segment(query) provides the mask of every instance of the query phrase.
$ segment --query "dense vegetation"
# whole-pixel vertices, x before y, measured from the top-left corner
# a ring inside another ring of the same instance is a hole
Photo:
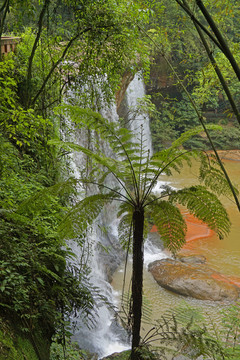
[[[212,133],[217,149],[239,149],[239,128],[236,113],[233,109],[218,77],[199,35],[198,30],[184,9],[178,4],[188,5],[193,15],[209,30],[209,26],[194,1],[176,1],[170,3],[166,1],[157,2],[153,5],[154,9],[154,14],[151,19],[148,31],[153,48],[153,63],[151,69],[151,79],[147,87],[148,91],[157,110],[151,124],[154,147],[158,150],[167,146],[183,132],[194,126],[198,125],[198,117],[192,106],[191,102],[172,69],[168,66],[166,59],[171,62],[178,75],[198,109],[206,120],[206,123],[217,123],[222,125],[222,132]],[[227,39],[230,48],[238,64],[239,62],[239,4],[235,1],[204,1],[204,4],[216,22],[219,29]],[[239,80],[222,50],[214,43],[210,37],[205,36],[210,52],[213,56],[225,80],[236,106],[239,107]],[[198,136],[189,142],[187,146],[208,149],[210,145],[206,138]]]
[[[61,136],[60,128],[63,120],[55,115],[54,108],[64,102],[70,89],[78,88],[78,103],[83,107],[98,111],[103,103],[110,104],[126,73],[134,74],[142,68],[148,84],[148,90],[155,107],[148,96],[143,106],[152,116],[152,130],[155,150],[166,148],[186,130],[198,125],[198,120],[189,103],[189,99],[176,83],[176,79],[164,62],[164,56],[170,59],[199,109],[207,117],[207,121],[223,124],[222,133],[213,132],[212,137],[218,148],[239,148],[239,127],[232,111],[202,48],[195,40],[197,35],[190,22],[175,2],[160,1],[68,0],[2,0],[0,4],[0,36],[9,35],[21,37],[16,52],[0,57],[0,284],[0,313],[3,326],[0,332],[0,359],[32,359],[37,358],[45,360],[49,358],[49,347],[54,333],[64,346],[67,335],[68,317],[79,309],[89,321],[94,321],[93,306],[97,292],[89,283],[89,268],[83,256],[79,265],[74,263],[74,255],[64,239],[72,234],[70,226],[61,231],[62,220],[72,206],[72,199],[76,191],[76,181],[64,181],[70,171],[64,159],[65,151],[51,144],[57,143]],[[221,28],[229,39],[231,48],[238,60],[239,21],[239,6],[236,1],[230,1],[227,8],[225,0],[219,0],[216,6],[206,2]],[[239,97],[239,84],[221,51],[214,48],[216,57],[234,98]],[[186,143],[188,148],[199,146],[207,147],[205,138],[199,137]],[[84,230],[76,238],[84,253],[89,251]],[[158,85],[158,76],[166,82]],[[31,349],[24,351],[31,343],[35,356]],[[95,101],[101,96],[102,102]],[[150,58],[153,62],[150,70]]]
[[[90,313],[93,307],[93,290],[88,282],[89,269],[83,257],[80,264],[73,265],[74,256],[59,233],[59,225],[69,206],[69,195],[74,192],[73,184],[60,183],[67,171],[62,155],[48,144],[48,140],[60,137],[59,124],[53,116],[53,108],[60,103],[65,96],[67,90],[78,74],[78,85],[90,83],[92,89],[102,86],[102,96],[108,101],[112,98],[124,72],[129,69],[130,61],[132,71],[140,66],[140,59],[138,54],[142,53],[143,62],[148,61],[144,54],[145,50],[137,41],[137,32],[124,15],[128,10],[128,17],[134,16],[138,8],[127,8],[127,4],[122,1],[117,8],[114,1],[45,1],[2,1],[0,5],[0,34],[11,34],[21,38],[15,54],[11,53],[1,58],[0,75],[0,148],[0,180],[1,184],[0,199],[0,226],[1,242],[0,251],[1,285],[0,292],[1,316],[9,321],[32,341],[38,357],[47,360],[52,334],[59,332],[58,341],[65,341],[68,316],[76,310],[80,310],[93,321]],[[3,341],[1,347],[3,356],[20,359],[18,352],[10,354],[10,344]],[[93,104],[94,91],[84,94],[89,104]],[[41,328],[45,346],[38,341]],[[107,73],[108,79],[107,85],[101,80]],[[84,239],[80,244],[84,248]]]

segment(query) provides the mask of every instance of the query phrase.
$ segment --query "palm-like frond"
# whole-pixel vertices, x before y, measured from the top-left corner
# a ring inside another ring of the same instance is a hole
[[[182,145],[193,136],[203,132],[203,128],[200,126],[197,127],[189,130],[182,134],[178,139],[174,141],[169,149],[162,150],[154,154],[151,159],[152,171],[159,175],[164,172],[166,175],[170,176],[173,170],[180,172],[184,160],[191,164],[191,158],[199,154],[199,151],[194,150],[188,151],[182,149]],[[207,127],[208,129],[217,130],[221,129],[221,127],[216,125],[208,125]]]
[[[109,202],[118,197],[115,192],[111,192],[106,194],[97,194],[89,196],[80,201],[73,207],[71,209],[63,220],[59,228],[59,232],[61,237],[66,239],[66,238],[70,239],[80,235],[83,239],[88,229],[90,228],[93,222],[97,217],[100,213],[104,205]]]
[[[66,195],[68,195],[72,193],[76,193],[76,185],[78,184],[78,180],[74,178],[69,178],[68,180],[59,182],[54,185],[47,188],[46,187],[36,192],[35,193],[20,204],[17,210],[17,213],[22,214],[28,214],[35,211],[39,210],[41,208],[47,203],[55,196]]]
[[[113,174],[116,172],[116,178],[123,180],[120,186],[124,187],[127,193],[127,185],[131,184],[136,198],[139,198],[141,190],[142,178],[141,178],[143,171],[147,169],[145,165],[149,158],[149,152],[144,145],[144,140],[143,131],[141,129],[140,140],[136,141],[134,134],[129,130],[125,128],[120,128],[119,124],[115,123],[110,123],[98,113],[95,112],[89,109],[85,109],[74,106],[70,106],[66,105],[59,108],[59,110],[70,116],[76,125],[77,126],[87,126],[88,129],[96,131],[104,141],[106,141],[113,152],[113,154],[117,154],[119,161],[108,158],[98,148],[97,155],[95,151],[91,151],[75,144],[68,143],[62,144],[62,147],[68,147],[74,150],[83,152],[85,154],[95,161],[104,166]],[[60,145],[60,142],[56,141],[52,141],[51,144]]]
[[[205,223],[213,230],[216,231],[221,240],[229,231],[230,227],[230,221],[227,213],[225,209],[216,195],[208,191],[205,187],[199,185],[172,192],[169,197],[169,201],[172,203],[178,203],[187,207],[192,214]]]
[[[134,139],[133,133],[129,130],[125,128],[120,128],[119,124],[115,123],[111,123],[100,114],[90,109],[85,109],[77,106],[65,105],[58,108],[58,111],[62,112],[71,118],[77,127],[81,127],[86,126],[88,129],[96,131],[100,136],[103,139],[108,143],[111,149],[120,156],[121,156],[126,160],[127,157],[132,155],[138,153],[139,148],[139,144]]]
[[[119,222],[118,229],[118,233],[119,241],[123,248],[124,249],[128,250],[131,249],[132,239],[133,234],[132,233],[132,213],[130,212],[128,212],[123,215],[122,216]]]
[[[128,182],[127,180],[130,179],[132,180],[132,170],[129,174],[129,164],[123,161],[116,160],[112,158],[106,156],[100,153],[97,153],[83,146],[70,142],[65,142],[57,140],[52,140],[49,144],[62,147],[68,150],[77,151],[84,153],[86,155],[97,164],[102,166],[104,171],[107,171],[106,175],[111,173],[118,182],[123,189],[125,190],[129,197],[129,199],[133,200],[131,194],[127,186]]]
[[[171,148],[178,148],[181,146],[188,140],[192,137],[202,132],[204,132],[204,130],[202,126],[198,126],[185,132],[181,134],[181,136],[172,143]],[[209,130],[222,130],[222,127],[218,125],[214,124],[209,124],[205,126]]]
[[[214,192],[219,195],[223,195],[222,194],[231,196],[232,192],[229,186],[229,184],[218,163],[213,155],[208,156],[204,154],[202,154],[201,159],[201,163],[199,171],[199,178],[200,182],[204,183],[204,185]],[[234,189],[238,196],[239,192],[236,187]]]
[[[173,253],[175,253],[182,247],[185,242],[186,225],[185,221],[182,216],[179,209],[168,201],[159,200],[152,203],[149,211],[147,206],[145,210],[149,213],[157,227],[158,231],[165,246]]]

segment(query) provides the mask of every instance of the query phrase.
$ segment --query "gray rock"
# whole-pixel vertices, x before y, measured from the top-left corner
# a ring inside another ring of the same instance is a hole
[[[164,250],[164,246],[162,240],[160,238],[160,234],[159,236],[158,232],[150,232],[148,235],[148,237],[151,243],[159,248],[159,249]]]
[[[180,261],[185,263],[196,264],[202,264],[206,263],[206,257],[203,255],[189,255],[189,256],[178,254],[176,257],[176,259]]]

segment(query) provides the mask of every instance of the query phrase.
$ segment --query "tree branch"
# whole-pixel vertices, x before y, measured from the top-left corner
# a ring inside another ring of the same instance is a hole
[[[42,85],[33,99],[30,103],[30,106],[33,106],[36,102],[39,97],[43,91],[47,83],[52,75],[54,71],[60,63],[64,58],[67,52],[72,45],[75,40],[84,33],[88,32],[91,28],[86,28],[80,33],[74,36],[68,43],[59,59],[53,64],[48,74],[44,80]]]
[[[42,32],[43,24],[43,20],[47,9],[49,5],[51,0],[45,0],[45,2],[43,6],[39,17],[38,26],[38,30],[32,50],[30,56],[28,60],[27,78],[27,82],[26,91],[27,91],[26,98],[26,102],[25,106],[28,107],[29,107],[30,99],[30,85],[32,77],[32,67],[33,61],[35,54],[40,38]]]
[[[223,50],[220,43],[217,40],[207,29],[194,15],[190,9],[190,8],[185,5],[187,4],[183,4],[180,0],[175,0],[189,16],[191,19],[193,21],[202,29],[215,44],[222,52]]]
[[[223,76],[221,71],[218,66],[216,61],[211,51],[202,31],[197,22],[192,17],[192,20],[198,33],[200,38],[209,58],[216,73],[222,86],[225,93],[231,105],[231,106],[239,124],[240,126],[240,114],[237,108],[236,104],[234,100],[227,84]],[[183,0],[185,7],[190,10],[187,3],[186,4],[186,0]]]
[[[204,16],[209,25],[214,33],[220,44],[223,52],[228,59],[232,66],[232,67],[238,78],[240,81],[240,69],[233,55],[228,46],[227,42],[226,42],[211,16],[202,2],[202,0],[196,0],[196,3],[199,8]]]

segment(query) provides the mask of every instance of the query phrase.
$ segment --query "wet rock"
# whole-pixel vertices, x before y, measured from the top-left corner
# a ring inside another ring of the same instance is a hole
[[[151,232],[148,234],[148,238],[152,244],[159,248],[159,249],[164,250],[164,248],[163,241],[162,241],[158,232]]]
[[[202,264],[206,263],[206,257],[203,255],[186,255],[178,254],[176,258],[178,260],[185,263],[196,264]]]
[[[160,286],[179,294],[192,297],[198,299],[204,300],[221,301],[225,300],[232,301],[236,301],[239,297],[240,288],[231,283],[228,279],[219,273],[213,270],[204,264],[191,264],[182,262],[178,260],[168,259],[164,259],[158,260],[150,264],[148,269],[152,274],[154,278]]]
[[[126,359],[130,358],[130,352],[131,351],[128,350],[124,351],[120,353],[117,352],[107,356],[99,360],[115,360],[113,359],[119,360]]]
[[[124,98],[124,96],[126,92],[128,86],[132,80],[133,80],[134,76],[131,71],[126,71],[123,75],[121,83],[119,89],[116,94],[116,100],[117,110],[119,110],[119,108]]]
[[[177,356],[172,358],[172,360],[191,360],[192,358],[193,357],[188,357],[184,355],[179,355]],[[205,360],[203,359],[207,360],[211,360],[208,358],[204,358],[202,355],[198,357],[197,356],[196,360]]]
[[[124,259],[124,252],[120,246],[115,245],[111,250],[112,251],[106,252],[102,251],[101,255],[100,256],[102,266],[108,282],[111,283],[113,275]]]

